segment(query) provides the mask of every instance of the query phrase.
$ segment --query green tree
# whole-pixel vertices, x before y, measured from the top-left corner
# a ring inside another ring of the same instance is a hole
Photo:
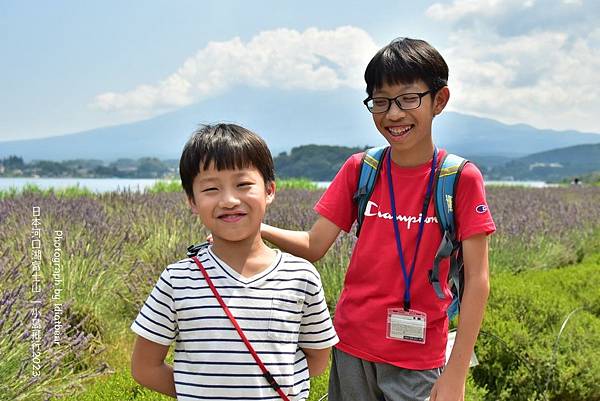
[[[18,156],[12,155],[8,157],[1,160],[0,164],[4,166],[6,170],[22,170],[25,168],[25,164],[22,158]]]
[[[137,177],[161,177],[168,173],[170,169],[166,165],[157,158],[146,157],[138,159],[138,166]]]
[[[363,150],[362,148],[337,146],[319,145],[306,145],[298,147],[292,149],[289,155],[285,153],[280,153],[274,160],[276,172],[279,178],[304,177],[316,181],[331,181],[335,175],[349,156]]]

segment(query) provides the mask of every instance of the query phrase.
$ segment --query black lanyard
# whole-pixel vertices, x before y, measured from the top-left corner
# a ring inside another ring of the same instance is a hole
[[[421,215],[420,217],[419,230],[417,235],[416,246],[411,268],[408,274],[402,249],[402,244],[397,220],[398,216],[396,210],[391,167],[391,150],[388,154],[387,163],[387,170],[389,193],[392,212],[392,217],[397,249],[405,284],[404,298],[404,310],[408,311],[410,308],[410,287],[415,267],[419,247],[423,232],[432,190],[437,160],[438,147],[434,147],[434,150],[430,173]]]

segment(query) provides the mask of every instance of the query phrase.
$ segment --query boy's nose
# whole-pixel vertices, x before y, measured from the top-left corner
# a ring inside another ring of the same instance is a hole
[[[406,112],[400,108],[396,102],[397,101],[392,101],[390,107],[386,113],[386,117],[389,119],[394,120],[402,118],[406,115]]]
[[[221,197],[219,202],[219,206],[225,208],[231,208],[236,206],[240,204],[240,201],[238,197],[231,191],[224,191]]]

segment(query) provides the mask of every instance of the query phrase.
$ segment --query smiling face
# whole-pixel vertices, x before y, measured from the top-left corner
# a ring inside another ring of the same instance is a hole
[[[387,112],[372,114],[375,126],[391,146],[392,150],[392,159],[397,163],[403,165],[415,165],[423,163],[430,159],[433,152],[432,125],[433,117],[441,112],[447,103],[449,95],[448,87],[444,87],[437,92],[425,95],[421,100],[421,104],[418,108],[410,110],[401,110],[394,101]],[[402,83],[392,84],[385,83],[373,91],[373,98],[380,97],[393,98],[406,93],[421,93],[430,90],[422,80],[409,84]]]
[[[248,240],[253,241],[260,237],[260,226],[266,210],[266,206],[273,201],[275,190],[275,184],[271,181],[266,184],[259,170],[254,167],[249,167],[241,169],[231,169],[217,170],[212,163],[207,169],[201,169],[193,182],[193,199],[188,199],[192,212],[198,216],[207,229],[211,231],[215,244],[219,242],[236,242]]]

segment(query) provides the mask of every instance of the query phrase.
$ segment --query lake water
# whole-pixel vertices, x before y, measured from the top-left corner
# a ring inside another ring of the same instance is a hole
[[[121,190],[142,191],[146,188],[151,187],[159,179],[143,179],[87,178],[6,178],[0,177],[0,190],[6,190],[12,187],[21,189],[27,184],[36,184],[40,189],[57,188],[63,188],[78,185],[89,189],[94,192],[107,192]],[[558,186],[555,184],[549,184],[542,181],[486,181],[486,185],[522,186],[540,188]],[[330,183],[329,182],[315,182],[319,188],[326,188]]]

